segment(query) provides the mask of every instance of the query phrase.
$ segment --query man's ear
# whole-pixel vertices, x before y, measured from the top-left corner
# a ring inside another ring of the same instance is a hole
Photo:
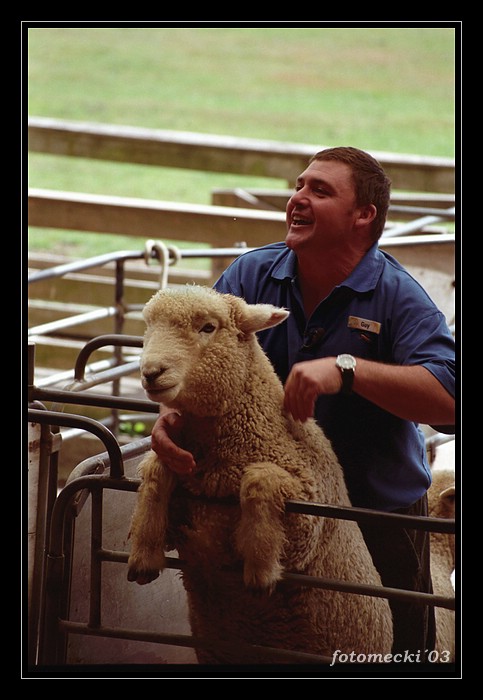
[[[368,204],[370,205],[365,205],[359,208],[358,209],[359,214],[356,220],[356,225],[361,226],[366,226],[372,223],[376,217],[377,213],[377,208],[372,204]]]

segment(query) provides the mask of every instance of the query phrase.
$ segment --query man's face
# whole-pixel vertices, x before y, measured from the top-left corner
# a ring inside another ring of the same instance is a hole
[[[286,245],[295,251],[308,248],[312,250],[321,249],[327,250],[334,247],[340,247],[353,236],[353,225],[359,213],[355,203],[355,196],[350,167],[343,162],[331,161],[313,161],[297,179],[295,191],[289,200],[286,209],[287,232]]]

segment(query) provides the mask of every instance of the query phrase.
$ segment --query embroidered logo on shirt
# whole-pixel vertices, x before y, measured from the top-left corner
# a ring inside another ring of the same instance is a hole
[[[368,320],[353,316],[349,316],[347,325],[349,328],[358,329],[364,331],[368,331],[376,334],[380,334],[381,325],[379,322]]]

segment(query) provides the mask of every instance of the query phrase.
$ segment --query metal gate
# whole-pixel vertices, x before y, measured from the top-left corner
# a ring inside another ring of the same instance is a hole
[[[174,557],[169,559],[169,568],[154,585],[140,589],[127,583],[125,567],[129,551],[119,547],[119,537],[126,546],[129,527],[129,517],[134,505],[132,498],[140,482],[135,475],[136,466],[150,445],[150,438],[135,442],[121,449],[111,432],[100,423],[83,418],[36,408],[29,411],[28,418],[32,424],[77,426],[95,433],[105,442],[107,451],[80,464],[53,503],[51,513],[47,513],[45,560],[35,566],[37,572],[42,571],[39,588],[31,598],[38,601],[31,609],[39,618],[31,621],[31,647],[32,663],[46,666],[70,663],[109,662],[101,647],[68,644],[71,635],[122,640],[130,643],[110,648],[119,664],[122,657],[125,663],[196,663],[195,658],[171,652],[157,653],[149,645],[156,644],[188,649],[214,645],[205,640],[192,638],[189,633],[184,596],[180,582],[173,578],[172,572],[183,567],[183,563]],[[376,521],[437,532],[454,532],[454,520],[406,516],[369,510],[287,500],[286,511],[319,516],[345,518],[359,522]],[[383,587],[376,587],[291,573],[285,573],[284,582],[408,601],[454,609],[456,599]],[[299,652],[258,647],[261,662],[294,661],[308,663],[330,663],[331,659]],[[126,626],[133,610],[144,612],[144,626]],[[132,642],[145,643],[138,652],[132,647]],[[166,610],[171,610],[172,616],[167,620]]]

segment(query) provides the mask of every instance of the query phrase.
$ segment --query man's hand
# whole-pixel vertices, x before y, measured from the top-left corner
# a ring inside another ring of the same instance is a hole
[[[178,446],[175,441],[180,437],[184,424],[183,417],[175,412],[165,412],[161,411],[159,418],[155,422],[151,435],[151,445],[153,450],[167,467],[172,471],[179,474],[187,474],[192,472],[196,467],[196,463],[192,454]]]
[[[335,364],[336,357],[328,357],[319,359],[296,363],[292,368],[285,384],[284,408],[297,420],[304,422],[314,415],[315,403],[318,396],[322,394],[336,394],[340,392],[342,384],[342,376]]]
[[[353,392],[401,419],[432,426],[455,426],[455,400],[440,382],[426,367],[417,365],[407,366],[393,365],[357,358],[357,367],[354,377]],[[316,400],[319,395],[338,394],[342,386],[342,376],[335,364],[336,357],[328,357],[319,359],[297,363],[293,366],[285,385],[284,407],[296,420],[305,421],[314,414]]]

